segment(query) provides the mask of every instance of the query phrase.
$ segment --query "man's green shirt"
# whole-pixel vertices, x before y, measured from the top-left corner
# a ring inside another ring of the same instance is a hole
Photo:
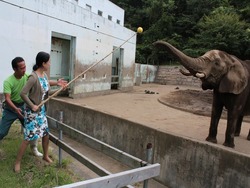
[[[22,89],[26,83],[28,78],[28,74],[26,74],[20,79],[16,79],[16,78],[13,73],[13,75],[9,76],[4,82],[3,87],[4,87],[3,90],[4,93],[10,94],[12,102],[19,103],[23,102],[23,101],[20,96],[20,93]]]

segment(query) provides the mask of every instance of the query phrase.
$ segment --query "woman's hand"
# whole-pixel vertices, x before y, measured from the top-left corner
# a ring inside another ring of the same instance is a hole
[[[62,87],[64,91],[67,87],[67,83],[68,83],[66,80],[62,79],[58,79],[57,81],[57,85]]]
[[[34,105],[32,109],[32,111],[36,112],[39,108],[37,105]]]

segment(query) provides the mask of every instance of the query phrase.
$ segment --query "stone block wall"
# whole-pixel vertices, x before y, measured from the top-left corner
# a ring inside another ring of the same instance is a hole
[[[181,85],[196,86],[200,86],[201,82],[199,79],[192,76],[185,76],[179,72],[179,69],[183,67],[181,66],[175,65],[177,66],[159,66],[157,70],[156,77],[154,82],[159,84],[170,85]]]

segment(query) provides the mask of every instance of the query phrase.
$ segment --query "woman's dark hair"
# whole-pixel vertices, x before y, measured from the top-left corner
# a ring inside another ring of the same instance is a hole
[[[43,66],[43,62],[45,62],[45,63],[49,61],[50,57],[50,54],[49,54],[45,52],[39,52],[36,57],[36,63],[33,67],[34,72],[35,71],[39,68]]]
[[[18,67],[18,63],[22,62],[25,60],[21,57],[15,57],[12,61],[12,67],[13,69],[17,69]]]

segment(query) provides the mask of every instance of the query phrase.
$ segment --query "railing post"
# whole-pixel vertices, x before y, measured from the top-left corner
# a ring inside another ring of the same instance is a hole
[[[59,166],[61,167],[62,163],[62,150],[59,146],[59,160],[58,158],[59,162]],[[63,111],[60,111],[59,114],[59,122],[61,122],[62,124],[63,120]],[[59,140],[62,140],[62,135],[63,133],[61,127],[59,127],[59,138],[58,136]]]
[[[149,163],[152,163],[152,152],[153,154],[152,149],[152,145],[153,144],[149,143],[147,145],[146,157],[146,161]],[[148,188],[148,180],[144,180],[143,188]]]

